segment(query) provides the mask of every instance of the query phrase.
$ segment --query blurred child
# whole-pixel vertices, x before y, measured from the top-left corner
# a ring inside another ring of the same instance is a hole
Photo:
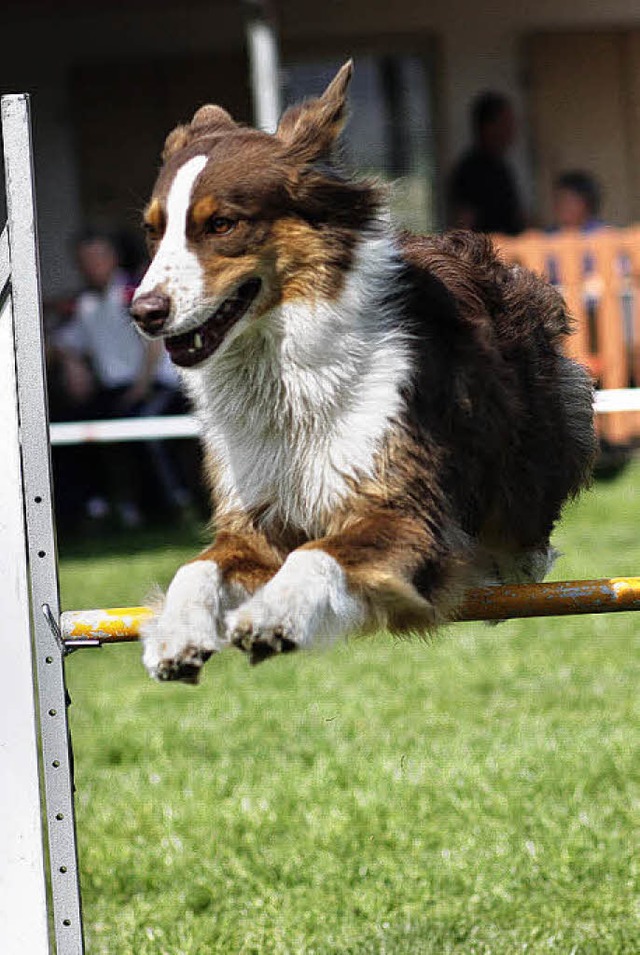
[[[583,232],[592,232],[603,228],[604,223],[600,217],[601,199],[601,190],[595,178],[587,172],[580,170],[565,171],[556,178],[553,189],[553,210],[555,230],[566,229],[574,229]]]

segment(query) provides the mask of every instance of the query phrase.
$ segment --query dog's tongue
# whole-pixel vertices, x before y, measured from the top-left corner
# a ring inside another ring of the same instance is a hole
[[[226,300],[204,324],[186,334],[165,338],[165,346],[173,363],[181,367],[193,367],[210,357],[219,347],[228,331],[243,315],[258,294],[261,284],[260,279],[252,279],[240,287],[234,296]]]

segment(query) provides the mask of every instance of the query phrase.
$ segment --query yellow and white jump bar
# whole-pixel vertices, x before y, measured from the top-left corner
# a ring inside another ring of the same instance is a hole
[[[457,621],[505,620],[515,618],[558,616],[605,613],[640,610],[640,577],[617,577],[589,580],[563,581],[546,583],[491,586],[470,591],[457,616]],[[61,615],[61,633],[64,644],[70,649],[78,646],[110,644],[139,640],[141,623],[154,614],[149,607],[119,608],[67,611]]]

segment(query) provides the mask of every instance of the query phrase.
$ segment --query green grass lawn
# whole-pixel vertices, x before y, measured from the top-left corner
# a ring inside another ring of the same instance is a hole
[[[253,669],[232,650],[209,662],[200,687],[154,684],[144,675],[138,646],[81,651],[69,659],[80,854],[88,955],[197,955],[245,953],[390,953],[640,953],[640,863],[638,829],[640,798],[640,615],[623,615],[512,622],[493,628],[472,624],[449,627],[435,642],[357,641],[317,654],[287,656]],[[165,543],[157,532],[131,540],[62,547],[62,587],[64,608],[138,604],[155,580],[163,584],[199,543],[169,528]],[[614,481],[599,484],[568,510],[555,542],[565,555],[555,567],[558,578],[640,573],[640,463]]]

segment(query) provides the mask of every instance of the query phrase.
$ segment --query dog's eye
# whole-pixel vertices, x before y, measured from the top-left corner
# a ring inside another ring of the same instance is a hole
[[[236,221],[227,217],[217,216],[213,216],[206,221],[204,229],[207,234],[220,236],[225,235],[232,231],[236,225]]]
[[[159,231],[157,227],[150,222],[144,221],[143,224],[143,229],[147,238],[151,239],[155,239],[159,238]]]

